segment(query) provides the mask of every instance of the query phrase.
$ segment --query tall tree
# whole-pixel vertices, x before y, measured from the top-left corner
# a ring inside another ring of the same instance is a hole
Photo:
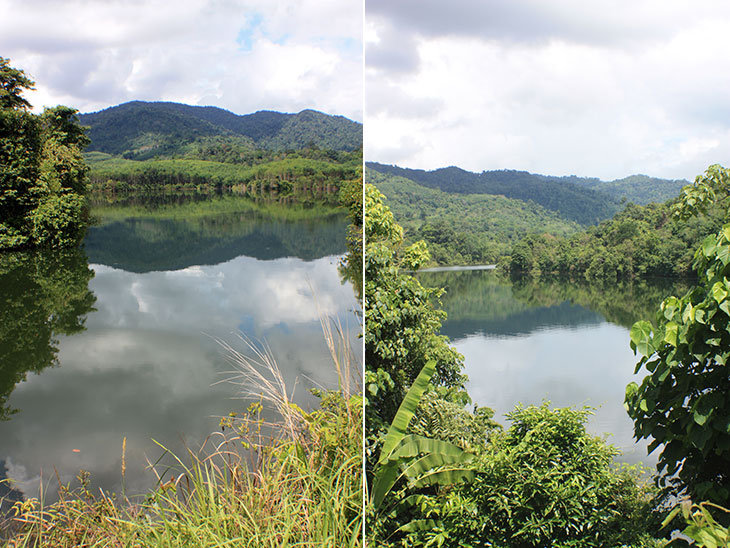
[[[22,70],[16,69],[10,66],[10,60],[0,56],[0,108],[21,109],[26,109],[31,107],[30,103],[22,96],[23,90],[34,89],[34,82],[28,78]]]
[[[34,84],[22,71],[11,67],[8,59],[0,58],[0,250],[40,246],[61,247],[78,243],[87,223],[86,206],[86,176],[88,170],[80,151],[89,141],[79,123],[76,109],[62,106],[46,109],[42,115],[34,115],[27,110],[31,105],[22,95],[23,90],[32,89]]]

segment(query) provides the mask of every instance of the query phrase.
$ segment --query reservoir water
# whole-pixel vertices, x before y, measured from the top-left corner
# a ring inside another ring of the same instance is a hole
[[[5,254],[0,260],[0,361],[0,417],[0,472],[12,481],[11,497],[37,497],[41,482],[50,501],[59,483],[71,483],[82,468],[90,473],[92,487],[120,493],[122,445],[126,437],[126,494],[140,494],[154,485],[154,475],[146,467],[163,453],[158,443],[180,454],[201,445],[209,434],[219,429],[220,417],[245,408],[240,386],[226,380],[235,374],[217,338],[242,351],[246,348],[239,335],[271,349],[298,404],[311,407],[316,401],[309,388],[337,388],[336,374],[321,331],[320,314],[339,321],[354,349],[360,344],[359,308],[350,284],[342,280],[337,267],[345,251],[346,218],[343,211],[329,206],[263,204],[231,197],[179,206],[97,208],[101,222],[91,228],[81,249],[59,252]]]
[[[499,277],[494,271],[471,271],[420,273],[419,278],[424,285],[447,289],[441,303],[448,316],[441,329],[465,359],[465,373],[469,376],[468,390],[474,402],[495,409],[495,419],[504,426],[510,425],[504,415],[519,405],[539,405],[548,401],[552,407],[594,407],[595,412],[588,425],[589,432],[603,437],[622,451],[621,461],[654,467],[657,453],[647,456],[646,443],[633,441],[633,424],[623,408],[625,386],[633,380],[637,359],[629,346],[629,328],[636,320],[653,318],[662,298],[685,291],[683,286],[659,282],[628,285],[612,284],[604,286],[563,282],[543,282],[514,284]]]

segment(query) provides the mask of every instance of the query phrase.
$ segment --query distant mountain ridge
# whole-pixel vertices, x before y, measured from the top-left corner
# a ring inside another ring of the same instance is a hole
[[[610,218],[622,208],[621,203],[624,199],[642,205],[653,201],[662,202],[677,196],[687,181],[659,179],[638,175],[607,182],[596,178],[560,177],[532,174],[525,171],[504,170],[484,171],[480,173],[470,172],[454,166],[429,171],[404,168],[367,161],[366,168],[384,174],[406,178],[423,186],[457,194],[481,194],[500,195],[514,199],[533,202],[558,213],[561,217],[586,225],[596,224],[602,220]]]
[[[362,147],[362,124],[348,119],[343,116],[334,116],[311,110],[304,110],[296,114],[290,114],[265,110],[241,116],[214,106],[194,106],[177,103],[132,101],[96,112],[79,115],[82,125],[89,126],[90,145],[86,151],[99,151],[117,155],[145,153],[149,156],[158,153],[163,155],[173,153],[181,147],[202,138],[223,137],[240,146],[268,149],[301,149],[312,145],[326,149],[350,151]]]

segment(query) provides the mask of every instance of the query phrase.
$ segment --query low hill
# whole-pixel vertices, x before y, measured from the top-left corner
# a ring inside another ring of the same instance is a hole
[[[405,230],[408,241],[426,240],[433,260],[438,264],[487,264],[496,262],[498,258],[508,253],[512,245],[526,235],[536,231],[557,236],[568,236],[580,230],[580,226],[533,202],[517,200],[498,195],[480,194],[456,194],[425,187],[405,178],[381,173],[368,168],[366,172],[366,182],[373,184],[385,195],[387,204],[398,222]]]
[[[202,107],[166,102],[151,102],[133,101],[99,111],[80,115],[81,124],[89,127],[90,145],[86,151],[97,151],[139,159],[180,154],[189,144],[214,139],[243,150],[266,149],[274,150],[297,149],[314,146],[325,149],[351,151],[362,147],[362,125],[342,116],[333,116],[312,110],[305,110],[295,115],[270,111],[262,111],[241,116],[213,106]]]
[[[661,202],[677,196],[685,181],[673,181],[642,176],[633,176],[618,180],[606,182],[596,178],[558,177],[532,174],[525,171],[499,170],[474,173],[453,166],[430,171],[402,168],[397,166],[368,162],[365,167],[379,173],[403,177],[424,186],[456,194],[478,194],[499,195],[523,201],[531,201],[557,213],[560,217],[585,225],[594,225],[602,220],[610,218],[622,208],[622,201],[631,201],[638,204]]]

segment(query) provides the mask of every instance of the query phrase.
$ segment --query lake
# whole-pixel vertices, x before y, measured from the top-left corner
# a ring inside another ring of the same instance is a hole
[[[590,432],[604,437],[623,452],[619,460],[654,467],[657,453],[647,456],[645,442],[636,443],[633,439],[633,424],[623,408],[625,388],[629,382],[638,380],[633,373],[638,360],[629,346],[629,328],[636,320],[653,318],[660,301],[671,294],[684,293],[687,286],[659,281],[649,283],[597,285],[562,282],[512,283],[499,277],[495,271],[466,271],[421,273],[417,276],[424,285],[447,288],[441,303],[448,316],[440,331],[449,337],[453,345],[465,358],[465,372],[469,378],[467,388],[474,402],[495,409],[495,419],[505,426],[509,425],[505,415],[519,405],[539,405],[548,400],[552,407],[595,407],[595,414],[587,424]]]
[[[241,386],[227,380],[235,375],[217,339],[245,352],[245,344],[238,336],[270,347],[297,402],[308,408],[317,403],[309,388],[337,388],[337,377],[322,334],[319,313],[340,321],[353,348],[360,348],[360,310],[351,285],[342,280],[337,267],[345,251],[346,216],[342,210],[326,205],[281,205],[228,196],[210,200],[191,200],[181,205],[139,204],[96,208],[99,223],[91,227],[81,249],[58,252],[13,253],[0,257],[0,359],[0,419],[0,469],[14,484],[13,496],[37,497],[41,481],[51,501],[59,483],[70,483],[82,468],[90,473],[92,487],[120,493],[122,444],[126,437],[126,494],[143,493],[155,483],[146,461],[155,462],[163,452],[156,441],[178,453],[199,447],[227,413],[245,410]]]

